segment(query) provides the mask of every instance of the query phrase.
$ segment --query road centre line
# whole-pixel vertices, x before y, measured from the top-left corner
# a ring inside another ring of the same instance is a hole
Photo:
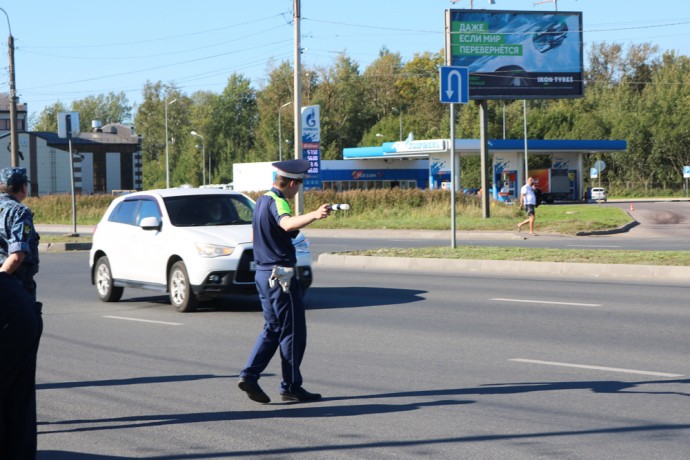
[[[557,362],[546,361],[515,358],[508,361],[556,366],[567,367],[614,372],[655,376],[662,377],[669,377],[673,378],[684,377],[680,374],[676,374],[639,370],[619,368],[587,365]]]
[[[172,322],[160,321],[141,319],[128,317],[114,316],[103,316],[103,318],[123,320],[130,321],[143,322],[156,324],[176,326],[180,326],[184,323],[176,323]]]
[[[576,303],[568,302],[546,301],[542,300],[520,299],[494,298],[488,300],[497,301],[507,302],[530,303],[535,303],[557,305],[574,306],[597,307],[603,306],[600,304],[596,304]]]

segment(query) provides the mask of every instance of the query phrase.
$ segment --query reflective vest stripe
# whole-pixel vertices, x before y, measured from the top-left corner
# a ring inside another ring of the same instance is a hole
[[[266,196],[270,196],[276,203],[277,210],[279,217],[286,214],[291,215],[291,211],[290,206],[287,200],[278,196],[278,195],[271,191],[265,193]]]

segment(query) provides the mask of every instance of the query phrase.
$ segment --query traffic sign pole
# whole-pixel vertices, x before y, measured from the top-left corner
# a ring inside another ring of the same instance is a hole
[[[450,152],[451,174],[451,248],[456,248],[456,202],[455,198],[457,186],[456,179],[455,156],[455,104],[459,103],[463,104],[469,102],[469,69],[465,67],[444,66],[440,68],[440,102],[450,104]]]

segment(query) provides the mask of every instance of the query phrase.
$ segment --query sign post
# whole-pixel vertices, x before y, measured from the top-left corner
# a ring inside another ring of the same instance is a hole
[[[58,136],[64,138],[64,137],[68,138],[69,162],[70,167],[71,185],[73,231],[72,236],[79,236],[77,232],[77,216],[74,167],[74,158],[72,150],[72,137],[80,135],[80,129],[79,112],[58,112]]]
[[[601,185],[601,172],[606,169],[606,164],[605,162],[601,160],[597,160],[594,165],[594,169],[596,169],[598,178],[598,182],[599,188]]]
[[[440,68],[440,102],[450,104],[450,152],[451,176],[451,248],[456,248],[456,209],[455,197],[457,185],[456,182],[455,159],[455,104],[460,103],[464,104],[469,102],[469,69],[465,67],[444,66]]]

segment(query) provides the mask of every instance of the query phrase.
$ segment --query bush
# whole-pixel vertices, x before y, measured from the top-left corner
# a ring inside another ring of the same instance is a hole
[[[350,203],[350,211],[336,211],[329,220],[316,222],[316,226],[331,227],[368,228],[374,227],[399,228],[446,228],[450,214],[450,191],[444,190],[396,189],[355,190],[340,192],[329,190],[309,191],[304,193],[304,211],[308,212],[317,209],[322,203]],[[29,197],[23,202],[34,211],[34,219],[35,223],[56,224],[72,224],[72,203],[70,195],[51,195],[42,197]],[[78,225],[88,225],[97,224],[108,206],[115,197],[108,195],[80,195],[76,197]],[[456,214],[465,218],[481,218],[481,202],[478,196],[459,193],[456,197]],[[497,202],[491,202],[491,215],[496,217],[513,218],[521,215],[518,207]],[[251,192],[246,194],[256,200],[264,192]],[[295,209],[293,199],[291,205]]]

